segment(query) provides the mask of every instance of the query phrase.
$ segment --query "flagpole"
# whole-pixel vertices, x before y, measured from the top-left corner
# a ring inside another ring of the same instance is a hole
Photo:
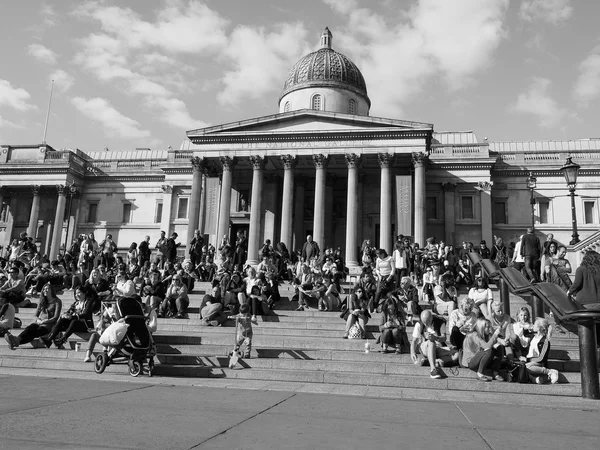
[[[55,80],[51,80],[51,87],[47,112],[44,130],[44,133],[42,143],[44,146],[46,143],[46,137],[50,111],[52,96],[54,81]]]

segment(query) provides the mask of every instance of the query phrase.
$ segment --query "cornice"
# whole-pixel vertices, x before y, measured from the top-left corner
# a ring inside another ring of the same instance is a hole
[[[559,169],[554,170],[550,170],[542,168],[524,168],[521,169],[513,168],[505,170],[496,168],[491,170],[491,176],[513,176],[517,177],[528,176],[530,172],[533,172],[536,177],[559,177],[563,178],[563,176]],[[578,173],[578,177],[585,176],[596,176],[600,177],[600,168],[598,169],[580,169]]]
[[[97,176],[90,176],[86,177],[87,181],[92,182],[164,182],[164,175],[150,176],[137,176],[133,175],[127,176],[110,176],[101,175]],[[192,171],[191,166],[187,172],[191,174]]]

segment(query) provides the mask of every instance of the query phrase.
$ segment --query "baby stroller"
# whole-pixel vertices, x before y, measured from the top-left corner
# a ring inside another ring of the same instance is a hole
[[[130,376],[137,377],[143,372],[144,364],[147,363],[148,367],[148,376],[151,376],[154,368],[154,358],[156,351],[152,337],[147,327],[142,305],[134,298],[128,297],[124,297],[116,300],[116,306],[118,314],[125,322],[128,326],[126,334],[117,345],[111,346],[105,346],[105,350],[96,357],[94,366],[95,372],[99,374],[103,373],[107,366],[114,363],[128,363]]]

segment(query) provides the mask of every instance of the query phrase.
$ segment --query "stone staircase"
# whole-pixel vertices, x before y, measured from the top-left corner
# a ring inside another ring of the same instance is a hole
[[[282,298],[273,315],[260,317],[255,325],[251,358],[242,360],[236,369],[228,369],[228,354],[231,350],[234,338],[233,320],[221,327],[200,327],[199,306],[207,284],[202,282],[192,294],[189,319],[159,319],[158,331],[154,335],[158,350],[154,375],[158,377],[184,377],[239,380],[239,388],[246,382],[261,380],[270,383],[339,385],[344,386],[366,386],[386,388],[406,388],[431,391],[428,395],[446,391],[474,395],[478,393],[517,394],[575,397],[581,396],[578,339],[570,333],[553,336],[549,366],[562,372],[560,382],[555,385],[539,385],[495,382],[489,383],[476,382],[473,372],[463,368],[457,370],[445,369],[448,378],[437,380],[429,378],[429,368],[413,365],[409,354],[383,354],[375,343],[378,333],[379,314],[374,314],[367,327],[371,352],[365,353],[365,340],[342,340],[345,324],[337,312],[321,312],[315,309],[299,312],[293,310],[297,303],[286,300],[294,294],[287,284],[281,287]],[[66,345],[66,350],[56,349],[34,348],[28,344],[11,351],[3,339],[0,343],[0,372],[34,373],[38,375],[64,373],[66,377],[83,372],[99,379],[108,374],[125,378],[129,377],[127,367],[121,364],[110,365],[103,375],[95,375],[92,364],[82,362],[88,342],[74,335]],[[22,309],[18,314],[26,327],[32,321],[35,309]],[[519,297],[511,295],[511,309],[513,313],[526,302]],[[61,296],[67,305],[71,302],[66,293]],[[80,342],[81,350],[75,351],[75,342]]]

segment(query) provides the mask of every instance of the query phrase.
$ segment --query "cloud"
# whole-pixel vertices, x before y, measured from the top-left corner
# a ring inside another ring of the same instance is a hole
[[[584,107],[597,98],[600,97],[600,46],[598,46],[585,58],[579,66],[579,71],[580,73],[576,81],[573,92],[575,100],[579,105]]]
[[[78,111],[88,118],[100,124],[108,135],[128,139],[148,138],[150,135],[150,131],[141,128],[140,123],[122,114],[110,105],[107,100],[98,97],[89,99],[78,97],[74,97],[70,101]]]
[[[189,59],[188,52],[204,52],[210,56],[221,45],[224,35],[220,28],[227,23],[220,16],[199,3],[191,1],[186,7],[179,1],[170,1],[166,7],[156,13],[156,22],[146,22],[133,10],[89,2],[77,9],[75,14],[79,17],[99,22],[103,32],[92,33],[80,40],[80,51],[76,53],[75,61],[81,68],[91,73],[101,81],[108,83],[128,95],[141,97],[142,104],[155,116],[163,122],[179,129],[200,127],[207,124],[192,117],[186,105],[174,90],[188,91],[189,87],[178,72],[194,73],[195,69],[175,58],[183,54]]]
[[[10,82],[6,80],[0,79],[0,107],[5,106],[21,111],[35,110],[37,107],[28,103],[31,96],[25,89],[19,88],[13,88]]]
[[[58,16],[53,7],[45,3],[40,7],[40,14],[42,18],[43,23],[48,27],[53,27],[59,23]]]
[[[572,16],[573,8],[571,5],[571,0],[522,0],[519,11],[519,17],[526,22],[542,21],[553,25],[557,25],[566,22]]]
[[[155,22],[149,22],[142,19],[139,14],[128,8],[123,8],[115,6],[106,6],[93,2],[88,2],[76,9],[75,14],[79,17],[86,17],[99,21],[103,30],[109,34],[114,35],[128,47],[134,49],[144,48],[149,46],[158,48],[168,52],[197,54],[205,52],[213,53],[218,51],[226,45],[226,39],[225,30],[230,22],[215,11],[198,1],[191,1],[185,6],[182,1],[168,1],[165,7],[157,12]]]
[[[534,115],[537,118],[541,127],[546,128],[552,128],[560,125],[562,120],[573,115],[567,109],[560,107],[557,101],[551,97],[548,91],[551,84],[550,80],[540,77],[533,77],[533,78],[527,90],[519,94],[516,101],[509,106],[509,110],[517,113]]]
[[[238,104],[246,99],[257,99],[262,97],[267,93],[282,89],[284,75],[303,54],[308,53],[309,49],[306,41],[307,31],[303,24],[297,22],[276,24],[273,32],[268,32],[263,28],[239,27],[234,30],[224,54],[228,59],[233,68],[225,71],[223,78],[224,88],[218,95],[218,100],[221,104],[230,106]]]
[[[388,14],[379,14],[368,8],[361,8],[355,0],[324,0],[334,11],[346,18],[346,25],[334,35],[334,48],[347,54],[359,67],[365,77],[374,109],[370,112],[375,115],[396,116],[401,115],[406,104],[421,95],[427,86],[436,78],[440,78],[451,91],[464,89],[472,85],[480,74],[493,65],[495,52],[505,37],[504,21],[509,4],[508,0],[458,0],[450,2],[442,2],[435,0],[421,0],[404,12],[395,6],[390,8]]]
[[[54,80],[55,84],[55,88],[60,92],[64,93],[70,90],[75,80],[73,76],[61,69],[58,69],[50,74],[49,78]]]
[[[41,62],[51,65],[57,64],[57,54],[50,49],[40,44],[32,44],[28,46],[28,54],[34,57]]]
[[[21,129],[25,128],[25,126],[21,124],[13,122],[3,118],[4,117],[0,116],[0,128],[4,127],[8,127]]]

